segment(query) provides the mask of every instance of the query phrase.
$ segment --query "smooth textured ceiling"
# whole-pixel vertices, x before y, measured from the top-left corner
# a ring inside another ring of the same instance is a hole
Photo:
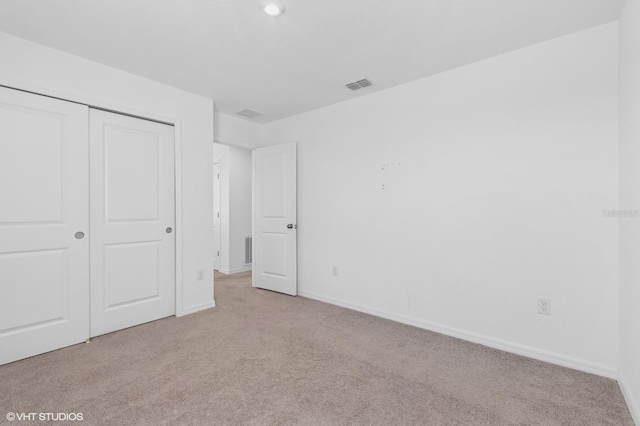
[[[252,121],[265,123],[400,84],[563,35],[616,20],[623,0],[284,0],[287,13],[274,19],[259,10],[259,0],[0,0],[0,30],[42,44],[155,80],[213,99],[219,112],[232,114],[247,107],[266,113]],[[363,78],[369,78],[375,86],[353,92],[343,85]]]

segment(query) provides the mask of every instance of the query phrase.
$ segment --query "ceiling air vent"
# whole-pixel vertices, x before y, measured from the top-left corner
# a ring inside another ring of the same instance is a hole
[[[249,109],[244,109],[244,110],[237,112],[237,114],[248,118],[254,118],[258,116],[263,115],[261,112]]]
[[[354,91],[357,90],[371,86],[372,86],[372,84],[369,80],[365,79],[362,79],[355,82],[349,83],[345,85],[348,88]]]

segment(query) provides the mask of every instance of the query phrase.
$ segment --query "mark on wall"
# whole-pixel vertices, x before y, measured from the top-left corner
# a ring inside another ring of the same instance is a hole
[[[385,173],[390,177],[388,174],[392,172],[396,168],[402,164],[399,162],[397,163],[386,163],[382,164],[381,169],[381,171]],[[381,190],[384,191],[386,186],[386,184],[384,181],[381,185]]]

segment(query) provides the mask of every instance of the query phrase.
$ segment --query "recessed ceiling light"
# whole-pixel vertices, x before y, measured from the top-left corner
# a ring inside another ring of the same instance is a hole
[[[279,0],[261,0],[261,6],[264,12],[268,15],[273,17],[281,15],[285,12],[285,8],[283,3]]]

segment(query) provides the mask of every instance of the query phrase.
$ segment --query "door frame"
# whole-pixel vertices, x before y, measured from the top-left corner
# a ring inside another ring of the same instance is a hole
[[[255,168],[256,164],[255,155],[255,148],[252,152],[252,193],[252,216],[251,214],[252,222],[252,245],[251,249],[252,253],[252,279],[251,281],[252,287],[256,288],[255,276],[254,272],[256,271],[256,259],[255,255],[256,251],[256,211],[255,207],[256,203],[256,191]]]
[[[75,93],[56,90],[34,84],[9,81],[11,82],[0,82],[0,86],[29,93],[84,105],[88,107],[174,126],[174,180],[175,238],[175,316],[178,317],[214,306],[205,305],[191,308],[185,312],[183,308],[183,288],[184,284],[183,273],[183,216],[182,207],[183,203],[182,196],[182,120],[177,117],[170,116],[133,105],[108,101],[85,96]]]
[[[222,267],[221,255],[222,249],[222,237],[221,232],[222,214],[221,203],[222,199],[221,195],[222,181],[221,183],[222,175],[222,162],[220,158],[214,158],[213,163],[215,174],[215,166],[218,165],[218,172],[220,176],[218,179],[220,184],[218,190],[218,207],[220,208],[218,225],[218,235],[220,250],[218,251],[217,258],[219,268],[217,270],[214,262],[214,270],[216,270],[219,272]],[[216,202],[216,196],[215,191],[216,187],[215,180],[215,175],[214,177],[214,207]],[[214,252],[216,248],[215,245],[216,241],[215,232],[214,234]],[[214,215],[213,219],[215,224],[215,207],[214,210]]]

